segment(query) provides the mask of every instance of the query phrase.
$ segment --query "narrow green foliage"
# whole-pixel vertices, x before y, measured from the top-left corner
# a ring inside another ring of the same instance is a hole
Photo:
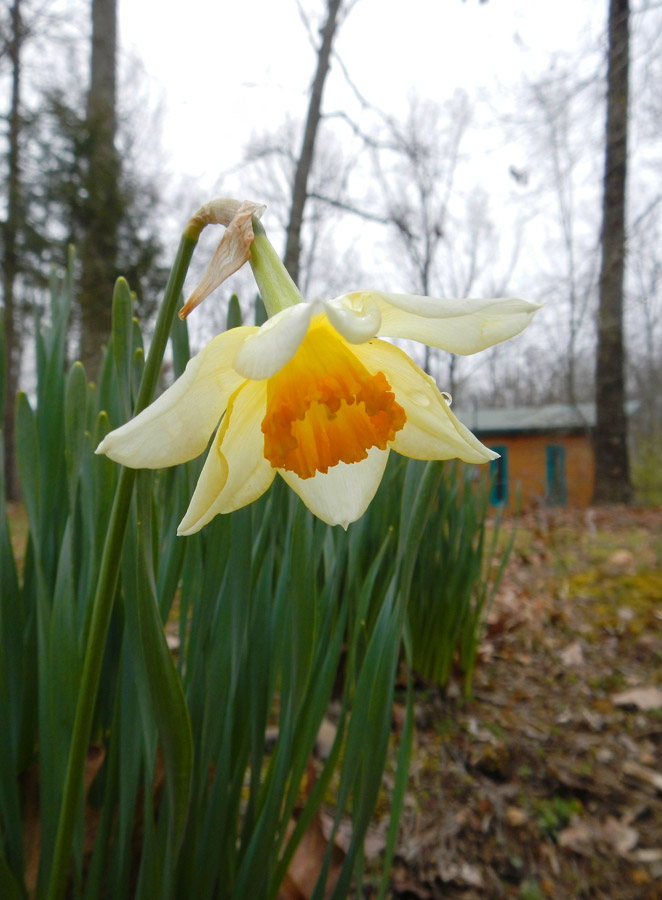
[[[477,651],[486,615],[502,574],[512,546],[512,537],[498,559],[500,516],[488,526],[488,490],[484,482],[473,480],[471,468],[454,464],[433,464],[438,473],[438,487],[435,491],[434,507],[425,532],[418,536],[418,552],[412,575],[412,589],[409,608],[413,668],[426,678],[442,687],[448,682],[455,659],[464,675],[464,692],[469,695]]]
[[[4,334],[4,316],[0,320],[0,421],[4,421],[4,413],[5,393],[7,360],[6,355],[6,344]]]
[[[134,339],[132,300],[129,287],[126,281],[120,277],[116,283],[113,295],[112,336],[111,344],[112,350],[112,356],[115,365],[116,389],[122,404],[123,417],[128,418],[132,408],[131,396],[132,392],[131,382],[132,378],[131,366],[133,353]]]
[[[238,296],[236,294],[232,294],[229,301],[228,306],[226,330],[230,330],[232,328],[237,327],[242,325],[242,314]]]
[[[389,753],[397,672],[404,669],[406,713],[397,756],[381,896],[385,895],[405,795],[413,738],[413,668],[422,670],[426,652],[446,678],[457,649],[468,678],[473,669],[477,636],[492,593],[484,568],[496,551],[496,534],[487,543],[484,506],[444,465],[407,462],[393,453],[378,494],[363,518],[344,531],[317,521],[280,479],[252,506],[213,520],[200,534],[181,539],[175,534],[200,472],[201,460],[156,473],[124,470],[93,451],[106,433],[148,404],[155,390],[168,336],[176,375],[183,373],[190,355],[187,327],[174,316],[181,285],[172,279],[146,362],[129,286],[120,279],[113,294],[113,334],[95,386],[88,383],[80,363],[65,369],[71,277],[53,282],[49,322],[36,333],[37,385],[34,402],[20,394],[17,409],[18,456],[29,534],[22,569],[16,566],[2,490],[0,517],[0,715],[7,739],[0,743],[0,896],[25,898],[24,872],[36,865],[23,841],[23,819],[31,813],[22,775],[32,766],[39,769],[41,848],[36,899],[60,897],[180,900],[276,899],[301,841],[325,804],[333,809],[333,831],[313,897],[346,897],[353,881],[362,882],[364,837],[384,790],[383,775]],[[333,837],[349,819],[352,837],[340,871],[331,871]],[[337,732],[326,759],[313,762],[320,726],[331,715]],[[239,301],[231,298],[227,325],[241,324]],[[104,760],[92,779],[94,758]]]

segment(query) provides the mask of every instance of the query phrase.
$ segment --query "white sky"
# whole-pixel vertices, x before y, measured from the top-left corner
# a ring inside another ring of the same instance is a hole
[[[316,60],[294,0],[255,0],[229,3],[222,0],[186,0],[185,4],[169,5],[157,0],[119,0],[121,48],[141,58],[156,97],[161,93],[165,108],[163,139],[170,167],[178,177],[191,176],[213,189],[221,173],[238,162],[251,133],[280,125],[287,115],[303,119]],[[476,88],[515,84],[523,73],[531,74],[544,68],[552,54],[573,50],[579,43],[592,43],[604,28],[607,0],[454,0],[358,0],[338,33],[335,47],[357,87],[370,102],[393,114],[403,111],[410,91],[442,103],[460,86],[472,94]],[[327,81],[323,106],[327,110],[351,106],[353,99],[336,64]],[[321,0],[301,0],[317,27],[326,4]]]
[[[164,113],[162,139],[170,179],[187,187],[177,200],[187,208],[171,210],[181,225],[197,206],[218,193],[242,196],[241,175],[228,174],[241,162],[244,148],[254,134],[276,129],[288,119],[304,120],[316,59],[295,0],[189,0],[175,7],[158,0],[119,0],[120,51],[142,61],[154,99],[161,98]],[[410,94],[442,104],[460,87],[472,98],[488,95],[512,106],[518,85],[547,70],[554,59],[581,59],[594,70],[605,31],[608,0],[399,0],[357,0],[337,34],[334,48],[361,94],[373,105],[404,120]],[[371,234],[359,221],[344,223],[345,246],[361,247],[366,284],[393,290],[412,289],[394,279],[388,236]],[[488,187],[504,236],[497,267],[506,268],[513,244],[502,210],[505,194],[514,190],[507,166],[521,159],[517,143],[507,146],[507,160],[481,159],[471,167]],[[527,249],[507,289],[522,296],[531,296],[533,273],[549,265],[544,227],[538,219],[538,238]],[[343,110],[357,118],[361,111],[337,63],[333,64],[325,88],[323,111]],[[207,261],[219,236],[204,235],[186,286],[191,289],[200,264]],[[323,22],[327,0],[301,0],[315,33]],[[228,287],[244,295],[241,272]],[[266,213],[265,223],[276,246],[280,247]],[[490,105],[484,105],[481,118],[489,125]],[[343,258],[341,267],[351,269],[351,253]]]

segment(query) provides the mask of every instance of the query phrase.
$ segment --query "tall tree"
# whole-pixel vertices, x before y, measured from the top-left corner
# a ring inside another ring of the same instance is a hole
[[[20,366],[21,350],[21,339],[15,290],[19,268],[18,255],[18,246],[22,212],[20,167],[21,95],[21,50],[25,34],[22,20],[20,0],[14,0],[10,12],[10,21],[7,51],[11,66],[11,98],[8,119],[8,140],[6,198],[6,217],[2,227],[2,260],[3,316],[6,365],[4,398],[0,398],[0,406],[3,410],[2,425],[5,447],[5,469],[4,473],[7,496],[11,499],[17,499],[19,491],[14,440],[15,426],[15,404]]]
[[[120,183],[120,162],[115,144],[117,127],[116,106],[117,0],[92,0],[92,37],[89,91],[87,101],[86,194],[84,236],[81,252],[81,284],[79,297],[81,310],[81,358],[89,377],[96,377],[103,344],[107,341],[111,325],[111,299],[114,280],[117,275],[118,233],[123,211]]]
[[[625,405],[623,315],[623,289],[625,258],[625,210],[627,166],[629,39],[629,0],[610,0],[605,167],[601,243],[602,256],[599,295],[596,389],[597,421],[595,437],[596,477],[593,501],[597,504],[627,503],[631,498]]]
[[[301,246],[301,233],[305,205],[308,198],[308,180],[312,166],[315,148],[315,142],[321,115],[321,105],[324,86],[329,69],[332,46],[338,23],[338,15],[343,0],[328,0],[326,22],[321,32],[321,42],[318,49],[317,68],[311,91],[307,116],[301,148],[295,172],[289,221],[288,225],[284,261],[286,267],[294,281],[298,283]]]

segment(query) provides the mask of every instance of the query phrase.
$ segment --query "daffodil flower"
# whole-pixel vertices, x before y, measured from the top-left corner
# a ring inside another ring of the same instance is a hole
[[[216,336],[188,365],[182,376],[139,416],[108,435],[97,450],[130,467],[159,468],[179,464],[202,454],[218,424],[215,437],[188,509],[178,529],[180,534],[193,534],[219,513],[228,513],[254,501],[268,489],[277,471],[319,519],[344,526],[363,515],[380,482],[390,449],[410,457],[429,460],[455,458],[480,464],[496,457],[456,417],[432,378],[422,371],[402,349],[377,337],[383,334],[418,339],[456,353],[474,353],[518,332],[526,325],[536,307],[522,300],[470,301],[436,301],[429,298],[364,291],[324,302],[302,303],[286,308],[260,327],[241,326]]]
[[[298,302],[298,292],[261,327],[239,326],[217,336],[190,361],[181,377],[136,418],[107,435],[96,451],[133,468],[160,468],[185,462],[201,454],[215,434],[202,472],[178,533],[186,536],[199,530],[219,513],[228,513],[255,501],[268,489],[277,472],[318,518],[345,527],[363,514],[379,486],[390,450],[421,460],[459,459],[480,464],[496,457],[453,415],[447,398],[403,350],[380,337],[408,338],[463,355],[477,352],[520,332],[529,322],[538,306],[520,299],[478,300],[448,300],[361,290],[328,301]]]

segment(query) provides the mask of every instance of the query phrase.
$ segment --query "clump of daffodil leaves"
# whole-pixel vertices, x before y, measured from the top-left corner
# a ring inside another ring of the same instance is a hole
[[[443,299],[370,290],[353,291],[333,299],[306,302],[284,268],[258,220],[265,207],[247,202],[216,200],[199,210],[196,221],[222,223],[228,227],[201,283],[180,313],[183,318],[244,261],[250,261],[269,319],[261,326],[238,326],[218,335],[190,361],[181,377],[154,402],[132,420],[108,434],[96,450],[132,468],[161,468],[180,464],[200,455],[216,432],[192,498],[177,531],[184,536],[198,531],[219,513],[229,513],[260,498],[278,473],[314,514],[328,524],[345,526],[362,516],[379,486],[390,450],[420,460],[460,459],[469,463],[483,463],[496,457],[452,413],[448,400],[435,383],[404,351],[381,337],[408,339],[458,354],[473,354],[520,333],[530,322],[539,305],[522,299]]]

